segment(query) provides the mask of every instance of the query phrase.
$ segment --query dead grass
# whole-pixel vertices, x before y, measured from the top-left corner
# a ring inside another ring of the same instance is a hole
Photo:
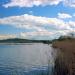
[[[53,42],[53,47],[55,48],[59,48],[57,50],[61,51],[60,52],[59,56],[57,57],[61,60],[64,61],[64,62],[67,66],[69,70],[70,74],[71,75],[73,74],[71,73],[75,73],[75,39],[73,39],[69,40],[57,41]]]

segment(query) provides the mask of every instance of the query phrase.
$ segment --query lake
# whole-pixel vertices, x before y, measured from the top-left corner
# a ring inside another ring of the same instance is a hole
[[[54,64],[54,58],[55,54],[54,50],[51,46],[51,45],[40,43],[26,43],[24,44],[20,45],[22,44],[15,45],[11,44],[13,45],[4,44],[6,45],[1,44],[3,45],[0,44],[0,75],[46,75],[50,74],[52,75],[53,68]]]

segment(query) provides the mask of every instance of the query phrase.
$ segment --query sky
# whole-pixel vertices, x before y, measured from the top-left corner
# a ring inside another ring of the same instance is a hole
[[[42,40],[49,40],[57,38],[62,35],[66,35],[71,32],[75,32],[75,0],[0,0],[0,39],[15,38],[33,39]]]

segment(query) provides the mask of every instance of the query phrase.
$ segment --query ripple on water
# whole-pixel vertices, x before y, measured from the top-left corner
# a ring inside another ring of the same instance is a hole
[[[45,44],[41,44],[37,43],[39,44],[34,44],[28,45],[30,44],[25,45],[27,44],[23,45],[5,45],[1,46],[0,44],[0,75],[48,75],[47,72],[48,74],[48,69],[47,64],[48,66],[48,60],[50,60],[49,63],[50,61],[50,65],[54,63],[51,62],[53,62],[53,58],[51,54],[52,54],[52,47],[51,49],[50,45]],[[50,73],[52,72],[52,67],[51,65],[49,69]]]
[[[10,67],[0,66],[0,75],[44,75],[42,74],[47,75],[48,71],[48,67],[47,66],[39,67],[33,67],[30,69],[29,69],[22,67]],[[51,70],[52,67],[50,67],[49,71],[51,72],[52,68]]]

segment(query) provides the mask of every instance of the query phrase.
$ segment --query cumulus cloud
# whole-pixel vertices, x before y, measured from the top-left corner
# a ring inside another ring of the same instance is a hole
[[[2,5],[7,8],[8,7],[18,6],[21,7],[30,7],[42,5],[42,6],[49,5],[55,5],[59,4],[62,0],[11,0],[9,3]]]
[[[22,36],[38,36],[36,35],[43,36],[48,36],[54,34],[51,32],[46,30],[44,31],[39,31],[29,32],[25,32],[21,33]],[[26,35],[24,35],[24,34],[25,34]]]
[[[10,7],[16,6],[23,7],[30,7],[37,6],[42,5],[40,6],[53,5],[57,5],[62,2],[63,4],[71,7],[75,7],[75,0],[10,0],[10,2],[7,2],[9,3],[2,5],[7,8]]]
[[[64,19],[71,18],[73,17],[69,14],[65,13],[58,13],[58,18]]]
[[[39,37],[43,37],[43,40],[46,36],[47,39],[50,35],[50,39],[53,34],[52,32],[46,30],[44,31],[40,31],[28,32],[24,32],[20,33],[20,37],[25,38],[36,38],[37,39],[38,38],[39,40]]]
[[[15,38],[16,38],[16,35],[4,35],[0,34],[0,40],[3,39]]]
[[[73,28],[74,31],[75,27],[75,21],[69,21],[68,24],[69,24],[71,28]]]
[[[53,33],[57,34],[58,33],[59,35],[59,32],[55,33],[56,31],[62,31],[66,30],[70,31],[75,29],[75,28],[72,27],[75,27],[75,22],[74,21],[70,21],[66,22],[63,20],[56,18],[51,18],[39,16],[30,15],[26,14],[18,16],[9,16],[11,17],[1,18],[0,20],[0,24],[3,25],[9,25],[19,28],[31,30],[34,30],[34,32],[29,32],[20,34],[23,36],[47,36],[47,37],[51,35],[53,35]],[[48,30],[45,28],[48,27]],[[63,33],[64,32],[60,33],[63,34]],[[54,30],[55,32],[53,32]]]
[[[54,29],[70,29],[69,25],[67,23],[60,19],[56,18],[50,18],[38,16],[31,15],[25,14],[23,15],[17,16],[13,16],[0,19],[0,24],[6,24],[4,25],[8,24],[6,25],[11,25],[18,28],[23,28],[32,29],[36,29],[37,31],[41,31],[41,28],[45,26],[48,26],[50,29],[52,27]]]
[[[75,30],[59,30],[54,33],[56,34],[66,35],[72,32],[75,32]]]
[[[63,0],[65,5],[72,7],[75,7],[75,0]]]
[[[67,35],[71,32],[75,32],[75,30],[60,30],[56,31],[58,30],[52,31],[47,31],[47,29],[44,33],[43,31],[41,32],[36,32],[38,31],[30,32],[24,32],[20,33],[20,37],[24,38],[33,39],[41,39],[42,36],[42,41],[44,39],[49,40],[47,39],[52,39],[56,37],[57,38],[61,35]]]

